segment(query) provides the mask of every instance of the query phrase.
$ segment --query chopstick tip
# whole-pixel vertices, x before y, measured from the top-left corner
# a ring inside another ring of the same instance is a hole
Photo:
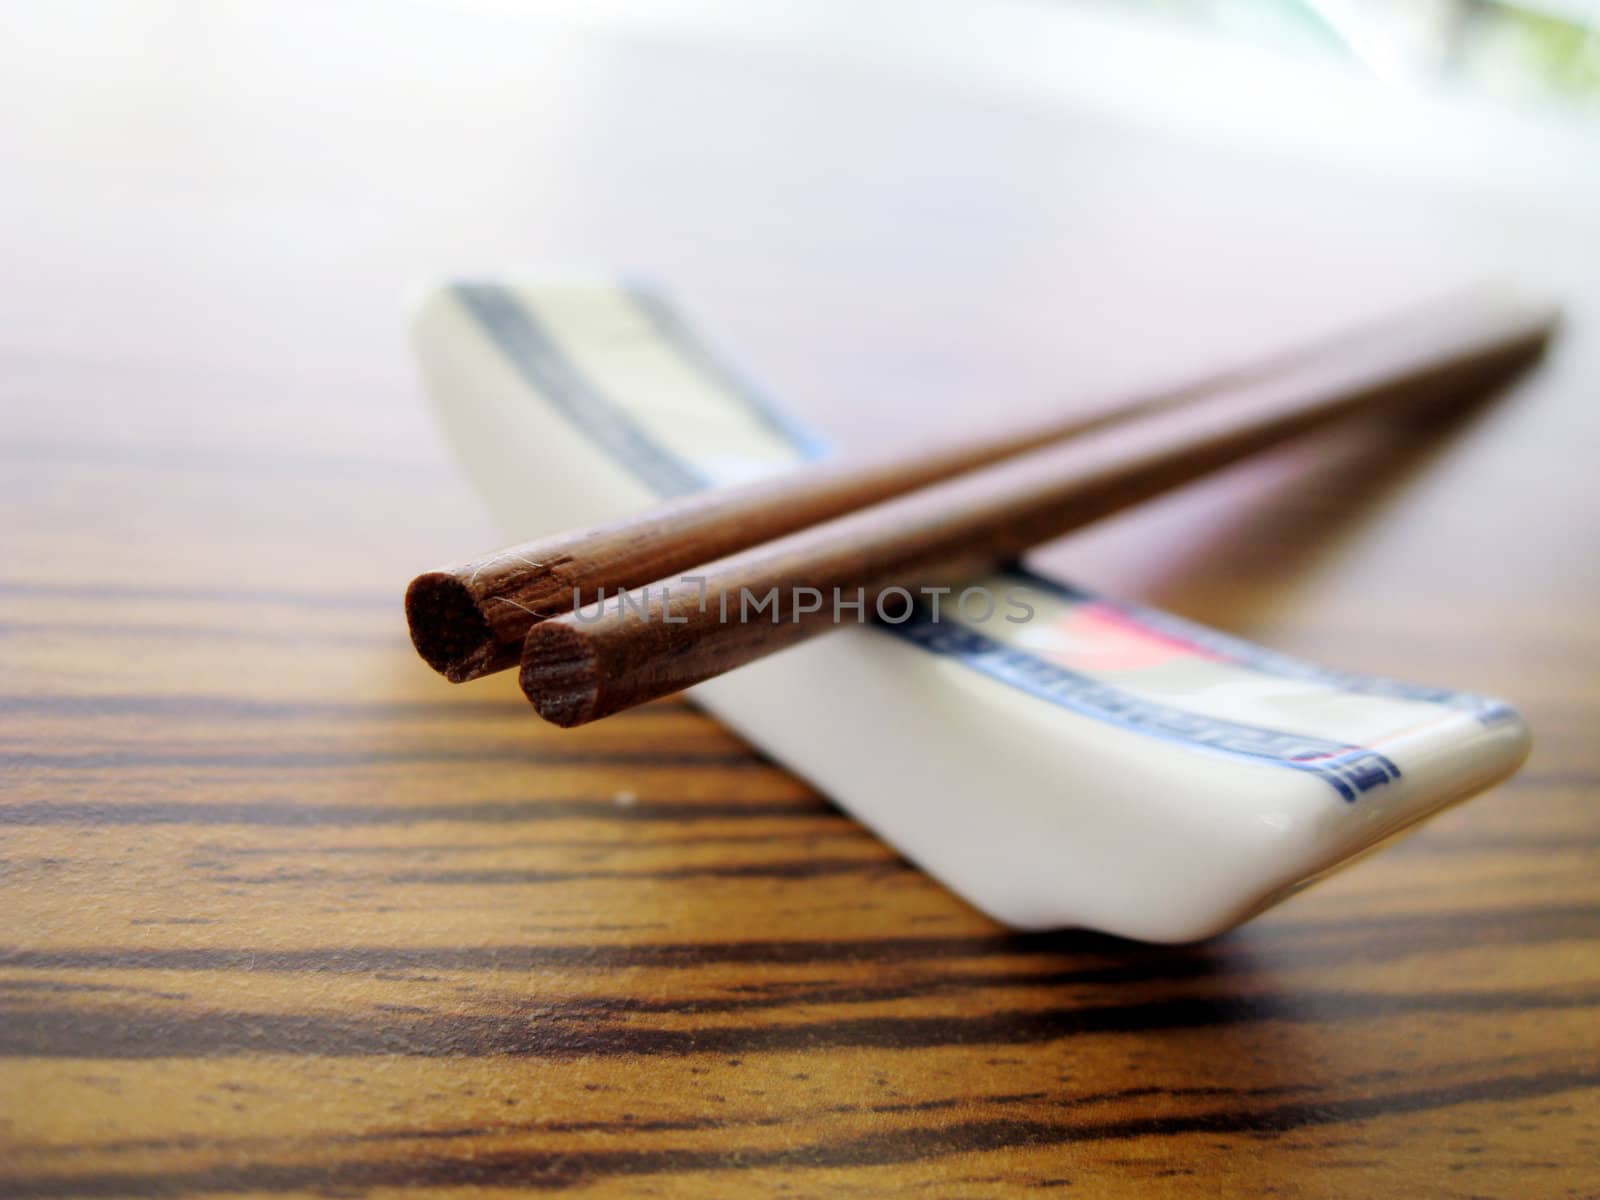
[[[602,680],[598,655],[592,639],[565,621],[558,619],[535,626],[530,630],[524,643],[520,676],[522,690],[542,718],[555,725],[568,728],[588,723],[597,716]]]
[[[433,571],[417,576],[406,589],[405,608],[412,642],[419,655],[435,670],[454,683],[466,682],[494,670],[497,641],[472,594],[460,580],[448,572]]]

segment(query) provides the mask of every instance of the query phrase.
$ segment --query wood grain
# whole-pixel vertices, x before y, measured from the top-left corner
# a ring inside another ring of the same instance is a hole
[[[0,913],[0,1192],[9,1195],[599,1195],[1592,1196],[1600,1193],[1600,752],[1596,743],[1596,314],[1593,216],[1218,149],[846,70],[556,34],[433,8],[208,8],[203,19],[153,3],[56,18],[42,5],[0,37],[0,271],[0,709]],[[432,428],[398,339],[395,297],[415,275],[545,258],[647,268],[677,285],[753,371],[847,443],[886,445],[913,395],[931,422],[996,394],[1034,412],[1072,390],[1168,381],[1248,356],[1240,330],[1276,344],[1349,320],[1374,298],[1500,258],[1557,283],[1573,304],[1570,332],[1537,379],[1453,432],[1353,430],[1255,462],[1049,551],[1074,577],[1336,664],[1507,695],[1528,714],[1538,745],[1517,779],[1223,939],[1167,950],[1079,934],[1013,937],[973,913],[802,784],[680,701],[665,701],[576,732],[542,728],[505,676],[453,690],[415,660],[396,599],[414,565],[496,537]]]

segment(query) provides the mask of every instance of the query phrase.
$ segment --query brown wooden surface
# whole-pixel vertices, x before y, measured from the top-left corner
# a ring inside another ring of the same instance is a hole
[[[1567,197],[1539,203],[1201,145],[863,67],[584,37],[442,8],[143,6],[8,8],[0,44],[0,521],[4,821],[0,905],[0,1193],[448,1195],[520,1186],[580,1195],[1594,1195],[1600,1192],[1600,929],[1596,446],[1600,224]],[[582,731],[541,726],[506,675],[452,690],[408,646],[398,596],[416,568],[499,538],[431,427],[402,343],[399,294],[411,278],[541,260],[628,268],[664,279],[747,368],[847,445],[886,445],[907,422],[950,424],[976,404],[1038,414],[1062,397],[1177,379],[1505,262],[1564,289],[1572,328],[1542,374],[1448,438],[1347,436],[1261,461],[1062,545],[1050,558],[1076,577],[1329,662],[1507,695],[1530,716],[1537,749],[1517,779],[1229,936],[1196,948],[1154,949],[1082,934],[1013,938],[970,911],[795,779],[680,702],[659,703]]]

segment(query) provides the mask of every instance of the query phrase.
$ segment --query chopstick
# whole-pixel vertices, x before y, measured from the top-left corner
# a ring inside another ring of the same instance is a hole
[[[842,601],[858,619],[857,599],[869,614],[888,589],[962,583],[1047,540],[1303,433],[1353,414],[1441,400],[1498,382],[1542,353],[1557,323],[1554,310],[1486,300],[1459,309],[1446,320],[1401,322],[1348,343],[1339,353],[1317,354],[1244,384],[1177,407],[1166,407],[996,462],[698,566],[692,580],[661,578],[594,612],[575,611],[533,625],[526,634],[520,684],[540,715],[559,726],[578,726],[719,675],[838,626]]]
[[[418,576],[407,589],[406,610],[413,644],[423,659],[453,682],[462,682],[517,665],[526,633],[538,622],[572,610],[575,595],[592,596],[599,588],[630,589],[961,474],[1123,421],[1185,405],[1359,354],[1372,340],[1423,336],[1426,330],[1454,320],[1455,311],[1475,303],[1471,295],[1457,295],[1189,384],[980,437],[941,442],[914,454],[901,449],[872,456],[809,464],[769,479],[693,495],[601,527],[539,539]]]

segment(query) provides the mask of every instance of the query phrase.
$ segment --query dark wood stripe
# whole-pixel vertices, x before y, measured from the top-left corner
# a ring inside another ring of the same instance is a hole
[[[102,804],[70,802],[0,805],[0,826],[126,826],[171,825],[260,826],[281,828],[399,826],[436,822],[472,824],[524,824],[574,820],[649,824],[710,821],[818,819],[848,820],[827,802],[815,797],[793,800],[708,801],[700,802],[645,799],[622,805],[610,797],[592,799],[536,798],[520,801],[425,805],[321,805],[290,802],[232,803],[177,803],[109,802]]]
[[[443,694],[438,700],[378,702],[282,700],[223,695],[0,695],[0,714],[60,716],[76,718],[133,716],[140,717],[214,720],[224,718],[253,721],[305,719],[354,718],[388,721],[415,718],[476,722],[488,718],[525,719],[530,713],[521,696],[502,700],[477,698],[459,691]],[[690,716],[693,710],[686,701],[665,700],[629,714]]]
[[[173,1012],[165,1008],[45,1009],[18,1005],[0,1006],[0,1056],[107,1059],[195,1058],[267,1053],[350,1057],[396,1055],[430,1058],[472,1058],[499,1055],[555,1060],[635,1055],[754,1054],[865,1047],[908,1049],[983,1044],[1016,1046],[1060,1041],[1080,1036],[1236,1026],[1265,1022],[1320,1023],[1424,1014],[1487,1015],[1596,1008],[1600,990],[1373,993],[1315,991],[1154,1000],[1139,1003],[993,1011],[971,1016],[881,1016],[786,1024],[657,1028],[564,1019],[560,1005],[540,1006],[538,1022],[523,1015],[336,1017],[317,1013]]]
[[[1419,857],[1525,853],[1538,854],[1585,851],[1600,848],[1600,832],[1584,833],[1575,832],[1556,834],[1502,832],[1473,835],[1453,834],[1434,834],[1406,839],[1391,851]]]
[[[513,845],[546,849],[615,852],[637,848],[634,842],[617,837],[540,836],[514,840],[433,842],[423,843],[304,846],[288,844],[217,848],[208,849],[208,853],[232,860],[296,856],[314,861],[320,858],[342,859],[432,857],[442,854],[473,853]],[[660,831],[653,832],[651,846],[773,845],[777,843],[801,845],[810,850],[828,841],[880,845],[870,832],[854,824],[841,813],[819,805],[798,830],[785,821],[776,828],[741,831],[691,829],[675,839]],[[748,807],[739,815],[762,820],[763,814]]]
[[[45,769],[93,771],[139,768],[206,768],[291,770],[441,763],[510,762],[537,765],[715,766],[724,768],[774,770],[773,765],[748,751],[679,749],[669,752],[648,746],[636,750],[582,751],[555,750],[546,743],[509,746],[486,745],[474,748],[416,747],[405,749],[373,748],[345,751],[297,751],[287,747],[273,752],[206,752],[108,751],[71,754],[15,752],[0,754],[0,769]]]
[[[363,875],[285,871],[259,875],[223,873],[208,876],[213,882],[246,885],[320,883],[381,883],[393,886],[502,886],[550,884],[578,881],[656,881],[727,878],[807,879],[846,875],[884,875],[916,872],[915,866],[885,853],[873,858],[806,858],[745,863],[725,863],[627,871],[610,869],[580,870],[494,869],[393,873],[376,879]]]
[[[1600,910],[1583,904],[1352,918],[1336,922],[1268,922],[1201,946],[1153,947],[1086,932],[811,940],[527,945],[422,948],[370,945],[288,950],[246,947],[32,949],[16,946],[0,949],[0,967],[54,970],[252,971],[359,973],[418,970],[540,970],[582,966],[600,969],[697,967],[712,964],[822,964],[842,962],[890,963],[1003,957],[1053,958],[1069,965],[1084,955],[1100,961],[1086,974],[1063,975],[1057,982],[1096,982],[1167,978],[1175,968],[1184,978],[1196,971],[1215,971],[1232,957],[1270,948],[1273,966],[1317,962],[1378,961],[1415,949],[1433,954],[1454,947],[1600,939]]]
[[[560,1190],[606,1179],[767,1168],[816,1169],[881,1166],[1023,1147],[1175,1137],[1187,1134],[1268,1135],[1484,1103],[1507,1103],[1544,1098],[1600,1085],[1600,1071],[1575,1070],[1499,1077],[1448,1086],[1384,1094],[1152,1117],[1059,1123],[1041,1120],[991,1119],[892,1129],[863,1136],[777,1148],[742,1146],[705,1149],[652,1149],[473,1152],[453,1155],[407,1154],[400,1158],[310,1164],[263,1162],[164,1172],[102,1172],[54,1175],[0,1175],[11,1194],[38,1197],[173,1196],[209,1192],[281,1192],[465,1186]]]
[[[487,1124],[388,1129],[296,1139],[300,1144],[318,1146],[423,1141],[444,1141],[519,1133],[541,1134],[575,1132],[621,1133],[722,1130],[769,1127],[787,1123],[789,1118],[704,1116],[680,1119],[559,1121],[509,1121]],[[1060,1096],[1044,1091],[1021,1093],[977,1093],[910,1104],[838,1104],[819,1110],[828,1114],[929,1112],[963,1108],[1000,1108],[1036,1102],[1057,1110],[1068,1111],[1149,1096],[1180,1100],[1193,1097],[1244,1100],[1315,1093],[1323,1089],[1306,1083],[1261,1087],[1135,1087]],[[94,1142],[93,1149],[101,1153],[219,1150],[230,1152],[282,1144],[282,1137],[241,1135],[224,1137],[144,1138],[114,1139]],[[1373,1081],[1372,1075],[1347,1077],[1341,1081],[1345,1086]],[[1402,1072],[1387,1072],[1384,1080],[1403,1078]]]

